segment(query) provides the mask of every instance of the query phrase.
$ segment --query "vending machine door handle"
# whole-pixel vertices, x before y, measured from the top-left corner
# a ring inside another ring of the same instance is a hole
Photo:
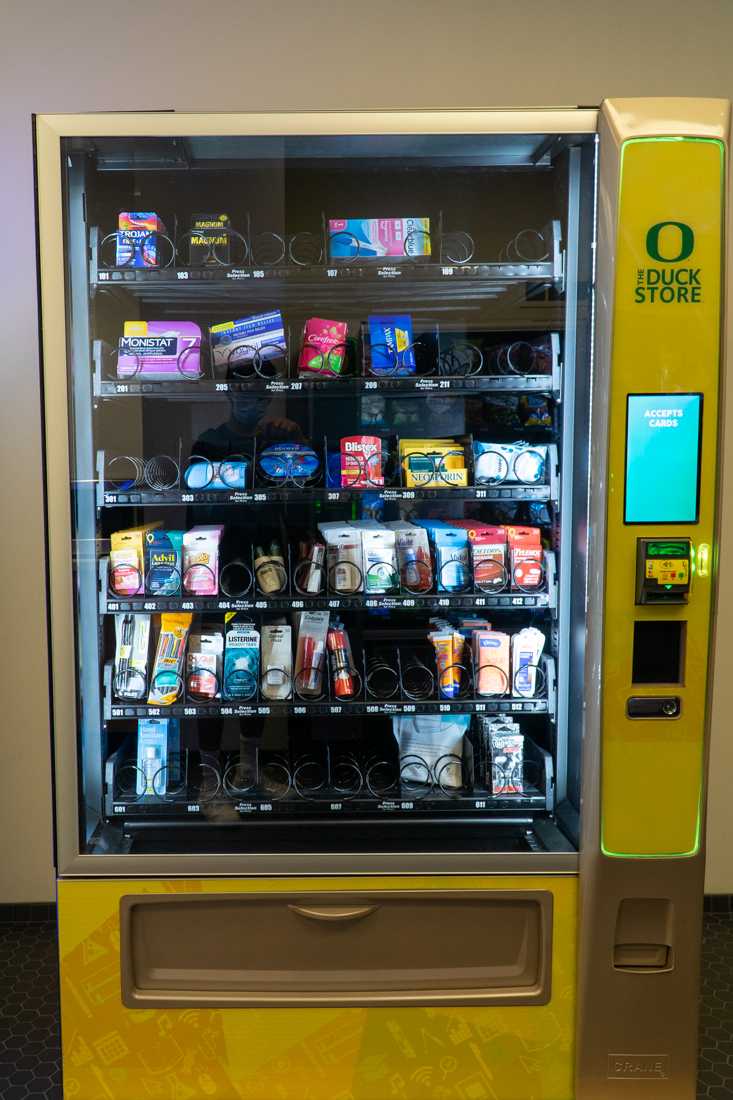
[[[318,907],[289,904],[288,909],[294,913],[307,919],[325,922],[341,922],[361,920],[376,911],[378,905],[346,906],[332,906]]]

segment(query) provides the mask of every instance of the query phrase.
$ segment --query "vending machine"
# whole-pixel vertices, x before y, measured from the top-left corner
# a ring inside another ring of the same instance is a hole
[[[690,1100],[694,1095],[710,651],[715,595],[724,191],[729,105],[721,100],[608,100],[599,109],[231,115],[159,113],[38,116],[36,136],[64,1085],[68,1100],[485,1100]]]

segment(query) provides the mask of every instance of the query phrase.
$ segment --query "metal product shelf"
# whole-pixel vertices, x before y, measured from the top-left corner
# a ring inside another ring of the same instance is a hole
[[[300,488],[257,490],[249,492],[227,491],[185,493],[178,490],[158,492],[154,491],[106,492],[98,482],[97,507],[141,505],[181,505],[196,504],[249,505],[304,502],[345,503],[356,502],[377,495],[387,500],[419,500],[432,501],[463,500],[559,502],[550,485],[451,488],[411,490],[400,488],[354,489],[329,490],[322,488]]]
[[[480,814],[489,818],[552,811],[554,807],[554,768],[551,755],[527,736],[520,784],[514,775],[504,776],[479,748],[470,747],[468,759],[455,758],[455,766],[461,767],[463,786],[449,789],[434,778],[428,765],[411,756],[408,764],[385,752],[385,759],[361,757],[328,744],[323,752],[306,753],[299,757],[256,749],[249,768],[245,768],[234,755],[184,752],[170,756],[165,766],[151,779],[152,793],[136,793],[144,778],[126,745],[107,760],[105,768],[105,807],[108,818],[154,819],[195,815],[233,823],[263,813],[290,816],[331,816],[360,817],[366,814]],[[422,771],[429,779],[424,785],[404,775],[408,767]],[[166,783],[156,778],[166,773]]]
[[[117,595],[109,586],[109,565],[107,557],[99,560],[99,610],[102,615],[117,613],[153,613],[165,611],[182,611],[205,612],[228,611],[353,610],[387,609],[392,610],[435,610],[486,609],[502,611],[555,610],[557,605],[557,572],[554,552],[546,551],[543,556],[543,579],[538,591],[518,591],[513,589],[491,592],[478,589],[457,593],[434,592],[423,594],[408,592],[392,595],[369,595],[361,593],[344,595],[327,591],[310,596],[297,590],[290,579],[282,593],[266,595],[253,590],[238,598],[230,598],[222,593],[212,596],[181,595],[160,597],[145,595],[131,598]]]

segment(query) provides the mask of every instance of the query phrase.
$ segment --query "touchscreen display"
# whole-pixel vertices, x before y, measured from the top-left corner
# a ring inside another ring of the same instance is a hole
[[[632,524],[696,523],[698,518],[701,430],[703,394],[659,394],[629,394],[627,402],[625,501],[625,523]]]

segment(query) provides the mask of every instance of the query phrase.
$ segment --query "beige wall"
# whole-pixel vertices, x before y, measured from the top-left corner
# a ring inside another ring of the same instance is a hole
[[[42,510],[31,123],[31,113],[146,109],[207,110],[410,108],[597,104],[604,96],[687,95],[733,97],[733,4],[728,0],[540,0],[467,2],[463,0],[335,0],[248,2],[244,0],[133,0],[114,4],[104,0],[0,0],[0,137],[2,141],[0,299],[5,330],[0,355],[0,469],[8,472],[0,483],[3,648],[5,652],[0,789],[0,901],[32,901],[52,898],[50,771],[43,589]],[[733,755],[728,716],[733,712],[733,678],[729,671],[728,623],[733,613],[733,567],[722,569],[710,795],[708,888],[733,893],[733,799],[729,794]],[[733,547],[733,505],[724,517],[723,551]],[[729,447],[728,484],[733,484],[733,446]],[[728,418],[733,421],[733,397],[728,398]]]

